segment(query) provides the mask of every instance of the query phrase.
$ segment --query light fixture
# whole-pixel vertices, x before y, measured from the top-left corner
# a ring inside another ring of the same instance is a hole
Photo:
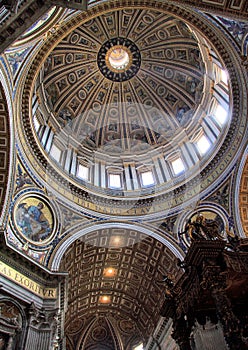
[[[112,247],[118,248],[124,246],[125,246],[126,241],[124,236],[120,236],[116,235],[117,236],[111,236],[109,242],[109,246]]]
[[[116,276],[117,272],[118,271],[114,268],[110,267],[106,268],[105,267],[103,274],[104,277],[112,277]]]
[[[111,297],[108,295],[103,295],[99,297],[99,302],[103,304],[109,304],[111,301]]]

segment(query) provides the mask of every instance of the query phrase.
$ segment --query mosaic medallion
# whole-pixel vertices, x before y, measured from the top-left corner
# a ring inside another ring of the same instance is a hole
[[[14,206],[12,221],[16,232],[22,236],[25,240],[29,241],[34,244],[42,244],[46,243],[50,241],[55,231],[55,218],[51,207],[47,199],[39,194],[26,194],[18,198],[15,203]]]
[[[131,40],[124,38],[115,38],[109,40],[103,44],[98,53],[97,61],[99,69],[104,76],[110,80],[119,82],[128,80],[135,76],[139,70],[141,62],[141,56],[138,48]]]

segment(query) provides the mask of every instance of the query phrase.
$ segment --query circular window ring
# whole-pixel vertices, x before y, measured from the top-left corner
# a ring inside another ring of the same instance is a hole
[[[102,74],[108,79],[112,81],[119,82],[126,81],[130,79],[136,75],[140,68],[141,62],[141,57],[140,52],[138,48],[130,39],[118,37],[119,38],[113,38],[104,43],[98,52],[97,61],[98,66]],[[118,59],[113,55],[118,49],[119,55],[122,59],[121,64],[119,64]]]

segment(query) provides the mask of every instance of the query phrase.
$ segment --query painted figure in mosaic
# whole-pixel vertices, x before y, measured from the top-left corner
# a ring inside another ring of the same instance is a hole
[[[16,221],[22,232],[26,237],[34,241],[39,241],[46,238],[51,232],[50,224],[43,212],[44,205],[41,201],[36,205],[27,205],[27,203],[19,203],[16,213]]]
[[[17,223],[21,229],[23,234],[26,236],[29,236],[32,232],[31,224],[30,219],[28,212],[27,204],[25,203],[20,203],[18,206],[16,213],[16,219]]]
[[[38,240],[42,238],[45,238],[50,233],[51,229],[49,225],[49,223],[47,219],[43,213],[42,210],[44,208],[44,204],[40,201],[37,206],[33,205],[28,207],[28,212],[32,229],[32,237],[30,237],[34,240]]]
[[[17,189],[21,188],[25,185],[32,184],[32,180],[29,178],[28,174],[23,171],[20,165],[21,164],[18,164],[17,171],[16,185]]]

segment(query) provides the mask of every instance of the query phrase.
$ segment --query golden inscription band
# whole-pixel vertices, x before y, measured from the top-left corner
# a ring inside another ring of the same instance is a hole
[[[55,288],[48,288],[43,286],[28,278],[14,269],[10,267],[6,264],[0,261],[0,274],[5,277],[28,290],[37,295],[43,298],[48,299],[55,299],[57,296],[57,289]]]

